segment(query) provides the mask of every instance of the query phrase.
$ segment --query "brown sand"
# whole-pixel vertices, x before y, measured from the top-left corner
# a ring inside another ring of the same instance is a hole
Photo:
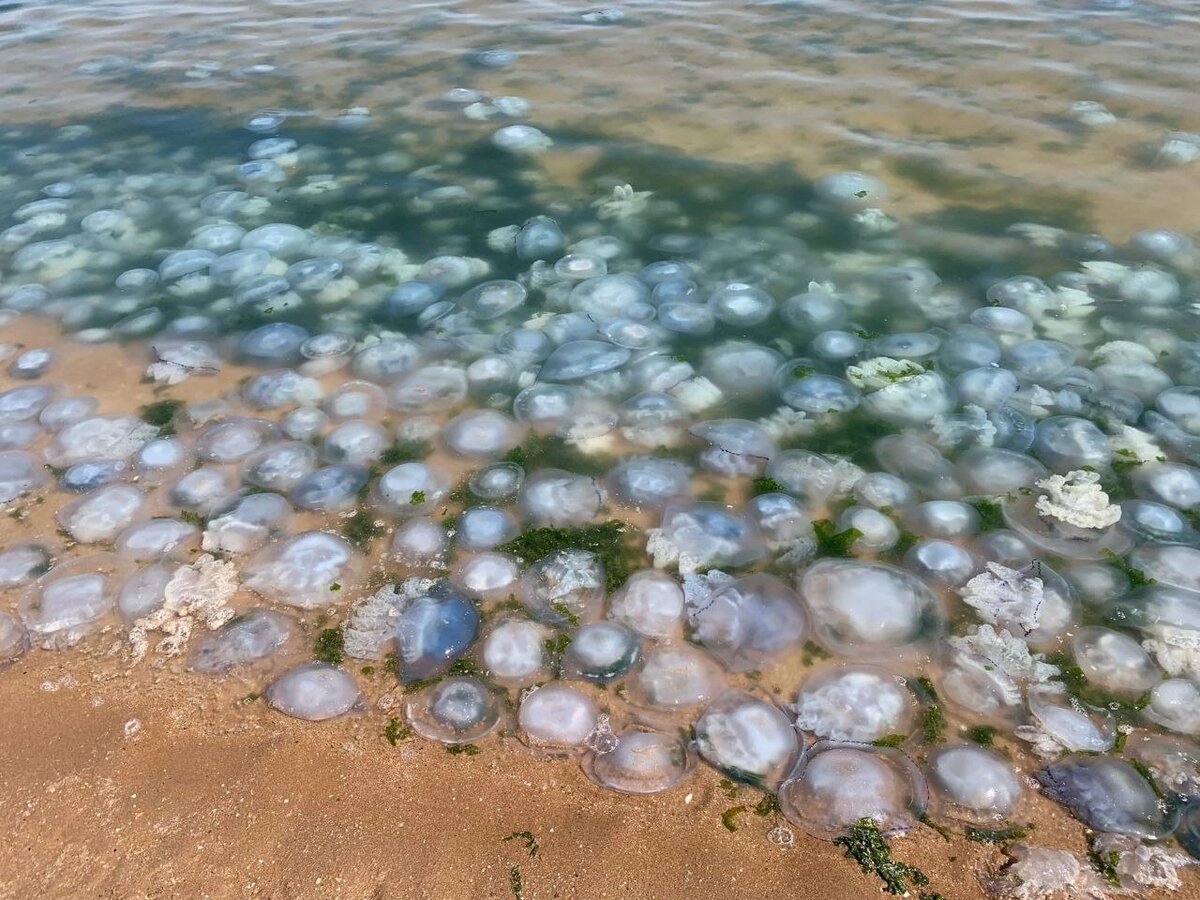
[[[536,757],[513,738],[488,738],[475,756],[457,755],[414,737],[391,746],[382,734],[399,693],[383,672],[359,676],[366,700],[364,713],[319,725],[287,719],[255,699],[262,679],[216,681],[192,675],[179,662],[128,667],[119,631],[113,626],[68,652],[33,651],[0,678],[0,809],[8,811],[0,837],[0,898],[368,898],[382,900],[513,898],[516,870],[522,898],[726,898],[807,900],[879,896],[879,884],[831,845],[796,832],[794,848],[781,850],[766,839],[777,819],[752,812],[762,795],[744,786],[732,794],[707,767],[671,793],[635,798],[603,791],[586,780],[573,759]],[[141,349],[78,345],[60,338],[49,322],[22,320],[5,329],[3,337],[33,346],[59,345],[62,355],[54,377],[101,400],[104,412],[126,412],[155,398],[150,385],[137,383],[144,362]],[[922,828],[895,843],[897,856],[924,869],[932,890],[954,900],[983,897],[976,876],[1003,861],[998,850]],[[1028,815],[1037,843],[1084,850],[1084,830],[1055,804],[1032,795]],[[23,505],[24,517],[0,519],[0,545],[37,538],[54,544],[51,501]],[[194,378],[168,392],[185,400],[211,396],[234,385],[241,373],[231,368],[216,379]],[[539,843],[536,857],[528,853],[516,832],[531,832]],[[1200,879],[1190,874],[1182,898],[1200,898]],[[747,807],[733,817],[736,833],[722,825],[722,815],[735,806]],[[10,609],[15,595],[0,599]]]

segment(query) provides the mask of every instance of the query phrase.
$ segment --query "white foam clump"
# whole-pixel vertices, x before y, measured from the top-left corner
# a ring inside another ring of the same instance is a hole
[[[805,413],[786,406],[781,406],[770,415],[757,420],[757,424],[775,440],[780,441],[797,437],[809,433],[814,426]]]
[[[395,634],[395,624],[402,612],[418,597],[426,596],[435,583],[432,579],[410,577],[399,585],[389,584],[359,602],[354,608],[344,629],[344,649],[346,654],[352,658],[369,660],[378,658],[387,643]]]
[[[1100,485],[1100,475],[1095,472],[1073,470],[1064,475],[1052,475],[1034,484],[1046,492],[1037,498],[1035,510],[1042,516],[1053,518],[1076,527],[1088,529],[1101,529],[1109,527],[1121,519],[1121,508],[1111,503],[1107,494]]]
[[[696,572],[703,565],[701,560],[689,554],[682,552],[678,546],[668,538],[662,528],[653,528],[646,531],[646,552],[650,557],[655,568],[663,569],[676,563],[681,574]]]
[[[232,563],[221,561],[208,553],[196,558],[194,563],[178,567],[164,589],[164,602],[151,614],[134,622],[129,634],[134,664],[143,659],[149,648],[149,632],[158,631],[166,635],[156,647],[156,652],[166,656],[175,656],[184,649],[197,622],[214,631],[233,618],[236,613],[227,603],[238,589],[237,571]]]
[[[1156,637],[1142,641],[1142,647],[1153,656],[1158,665],[1169,675],[1173,677],[1185,676],[1200,681],[1200,633],[1192,629],[1175,627],[1160,623],[1155,626]]]
[[[685,379],[670,388],[666,392],[679,401],[689,412],[698,413],[715,405],[724,399],[724,394],[714,383],[704,376],[694,376]]]
[[[1029,634],[1039,626],[1041,608],[1044,600],[1044,585],[1042,579],[1024,575],[1019,571],[994,562],[987,562],[985,571],[973,577],[958,591],[964,602],[976,609],[984,620],[992,624],[1016,623]]]
[[[879,356],[865,360],[855,365],[847,366],[846,377],[855,387],[868,392],[880,390],[892,384],[909,380],[925,373],[926,369],[919,363],[908,360],[901,360],[884,356]]]
[[[1025,642],[1005,629],[997,629],[984,624],[965,636],[950,636],[946,641],[954,648],[979,655],[1014,682],[1021,682],[1037,685],[1044,685],[1061,672],[1057,667],[1046,662],[1043,654],[1031,653]]]
[[[1109,444],[1114,456],[1126,462],[1140,465],[1149,462],[1163,462],[1166,458],[1162,450],[1152,436],[1134,426],[1123,424],[1116,433],[1109,437]]]

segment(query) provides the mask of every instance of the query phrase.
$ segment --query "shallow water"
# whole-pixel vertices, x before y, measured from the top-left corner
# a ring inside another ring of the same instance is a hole
[[[587,778],[620,792],[655,793],[686,781],[699,761],[778,797],[786,822],[827,839],[868,818],[889,835],[910,832],[924,816],[954,829],[1021,825],[1025,772],[1090,828],[1134,839],[1196,841],[1180,805],[1199,802],[1200,592],[1200,354],[1194,217],[1200,122],[1191,76],[1200,23],[1191,4],[1089,3],[635,3],[600,11],[546,3],[327,7],[303,2],[161,7],[138,3],[0,7],[0,303],[3,307],[0,476],[8,542],[37,546],[3,556],[0,667],[28,652],[74,653],[113,639],[133,670],[183,662],[228,698],[250,686],[277,713],[314,721],[345,715],[380,716],[455,748],[501,735],[548,754],[577,754]]]

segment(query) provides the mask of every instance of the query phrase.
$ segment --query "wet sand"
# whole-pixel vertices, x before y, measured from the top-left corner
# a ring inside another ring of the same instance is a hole
[[[795,830],[795,846],[781,850],[766,835],[781,819],[752,811],[763,795],[745,786],[731,793],[706,766],[673,792],[633,798],[601,790],[586,779],[574,759],[536,756],[513,737],[482,739],[477,755],[455,754],[415,737],[390,745],[383,732],[402,696],[386,673],[354,671],[365,694],[362,713],[320,724],[292,720],[270,710],[257,697],[262,677],[211,679],[188,673],[182,660],[146,660],[130,669],[122,630],[114,624],[67,652],[32,651],[0,678],[0,808],[9,811],[0,830],[0,898],[344,898],[386,900],[667,898],[816,900],[879,897],[879,880],[864,874],[838,848]],[[129,412],[156,398],[151,385],[140,382],[144,349],[64,342],[53,378],[97,397],[104,412]],[[930,890],[950,900],[981,900],[978,876],[1003,862],[1000,850],[956,836],[949,841],[924,826],[893,844],[896,857],[926,871]],[[1086,851],[1085,830],[1059,807],[1036,794],[1031,785],[1027,815],[1037,844]],[[23,516],[0,518],[0,545],[36,539],[55,545],[52,500],[22,504]],[[164,393],[190,401],[234,388],[242,372],[232,366],[216,378],[194,378]],[[56,340],[51,322],[22,319],[2,330],[0,337],[38,347]],[[1200,876],[1186,872],[1183,899],[1200,898]],[[531,858],[522,839],[504,840],[520,831],[534,834],[539,851]],[[735,831],[727,830],[721,817],[737,806]],[[784,700],[794,685],[772,685]],[[308,613],[309,637],[322,623]],[[1009,745],[1027,769],[1032,759]],[[10,610],[19,591],[0,598]]]

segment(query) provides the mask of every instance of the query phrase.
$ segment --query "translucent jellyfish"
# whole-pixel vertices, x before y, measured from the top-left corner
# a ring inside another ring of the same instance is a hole
[[[845,324],[847,317],[845,305],[840,299],[827,291],[810,285],[810,289],[803,293],[790,297],[781,305],[780,314],[784,321],[794,328],[807,334],[817,334],[839,328]]]
[[[452,745],[471,742],[487,735],[497,728],[502,720],[502,707],[496,694],[479,680],[471,677],[451,677],[423,689],[409,699],[405,707],[406,716],[415,732],[428,739]]]
[[[249,363],[268,366],[288,365],[299,361],[299,351],[301,346],[310,336],[308,331],[300,326],[283,322],[275,322],[253,329],[242,337],[238,345],[239,355]]]
[[[245,459],[240,468],[242,480],[251,485],[268,490],[288,492],[315,469],[317,460],[317,450],[304,441],[287,441],[268,445]]]
[[[1057,518],[1039,514],[1036,504],[1041,496],[1036,489],[1030,493],[1004,496],[1000,502],[1006,523],[1027,542],[1052,554],[1071,559],[1084,561],[1105,558],[1109,553],[1124,554],[1133,544],[1128,532],[1116,527],[1094,528],[1077,526]]]
[[[545,670],[545,642],[550,634],[549,629],[536,623],[518,619],[509,619],[495,626],[483,641],[481,653],[482,662],[489,675],[500,681],[524,682],[534,680]]]
[[[29,649],[31,644],[28,633],[24,625],[14,616],[7,612],[0,611],[0,670],[10,666],[24,655]]]
[[[592,520],[597,513],[603,498],[602,491],[594,479],[585,475],[575,475],[559,469],[544,469],[536,472],[524,482],[519,494],[519,503],[523,516],[538,525],[559,527],[583,524]]]
[[[717,419],[699,423],[690,429],[690,433],[711,445],[709,450],[702,454],[701,462],[706,467],[721,474],[739,475],[756,473],[779,452],[776,444],[764,428],[753,421],[739,419]]]
[[[1159,683],[1150,691],[1149,700],[1142,714],[1151,721],[1172,731],[1192,735],[1200,734],[1200,685],[1190,679],[1172,678]]]
[[[1131,765],[1121,760],[1096,756],[1070,756],[1046,766],[1035,775],[1047,795],[1068,808],[1086,826],[1100,832],[1128,835],[1149,840],[1165,837],[1173,829],[1175,816],[1164,812],[1153,789],[1144,777]]]
[[[315,510],[321,512],[348,509],[355,504],[361,490],[371,476],[366,467],[351,462],[340,466],[328,466],[315,470],[297,481],[290,494],[293,503],[301,509]]]
[[[388,390],[389,403],[395,409],[409,413],[438,411],[453,408],[467,397],[468,383],[464,369],[456,365],[437,364],[422,367],[402,376]]]
[[[551,554],[532,565],[522,577],[517,596],[524,607],[538,620],[557,627],[565,627],[571,620],[589,618],[598,608],[605,597],[605,576],[603,564],[593,553],[580,550],[563,550]]]
[[[597,722],[599,710],[590,696],[582,691],[563,683],[550,683],[526,694],[520,705],[517,723],[533,745],[573,748],[581,748]]]
[[[737,780],[774,791],[785,777],[801,747],[797,732],[785,714],[772,703],[742,691],[731,690],[724,693],[704,711],[695,724],[696,747],[701,757],[715,768]]]
[[[723,691],[726,685],[724,675],[718,663],[704,651],[685,643],[657,645],[646,652],[642,666],[632,677],[631,690],[637,700],[650,707],[685,712],[694,710],[712,701]]]
[[[99,488],[61,507],[56,514],[56,519],[61,527],[75,540],[81,543],[95,543],[112,541],[120,532],[134,522],[146,502],[146,496],[132,485],[115,484]]]
[[[55,467],[64,468],[77,463],[96,460],[127,460],[145,444],[158,436],[158,429],[131,416],[108,417],[94,416],[66,426],[59,431],[45,448],[43,454],[46,462]]]
[[[954,499],[961,495],[962,490],[956,479],[955,469],[934,446],[914,436],[908,435],[887,435],[876,441],[873,450],[881,465],[888,472],[902,479],[914,489],[931,497],[943,499]]]
[[[839,666],[813,673],[801,688],[795,703],[797,727],[824,739],[869,743],[891,735],[908,735],[912,731],[916,717],[916,706],[912,695],[900,677],[876,668],[864,666]]]
[[[204,634],[193,642],[189,655],[189,665],[193,670],[207,674],[222,674],[234,668],[246,666],[277,655],[282,651],[297,632],[297,624],[291,617],[266,609],[253,609],[235,617],[215,631]]]
[[[926,585],[905,571],[885,564],[828,559],[819,561],[805,572],[800,584],[800,591],[812,616],[816,636],[821,643],[838,653],[850,656],[901,651],[934,636],[941,626],[941,610],[936,598]]]
[[[367,465],[379,459],[390,444],[390,437],[383,427],[375,422],[362,419],[355,419],[342,422],[326,435],[321,444],[321,456],[327,461],[340,464]]]
[[[962,454],[957,463],[958,478],[966,489],[973,494],[1001,495],[1027,488],[1046,476],[1047,470],[1040,463],[1024,454],[998,448],[973,447]]]
[[[361,694],[353,676],[341,669],[324,663],[312,662],[291,668],[265,688],[264,697],[269,706],[289,716],[310,721],[321,721],[347,714],[360,704]]]
[[[28,588],[18,601],[18,612],[33,641],[45,649],[57,650],[72,647],[98,627],[99,621],[113,608],[116,597],[116,559],[112,554],[102,553],[83,557],[55,566]]]
[[[271,493],[259,493],[246,496],[236,495],[214,507],[205,528],[202,543],[203,550],[240,554],[251,552],[287,531],[294,516],[290,504],[281,496]]]
[[[1169,546],[1141,546],[1130,553],[1127,560],[1129,565],[1136,569],[1140,569],[1147,577],[1163,585],[1195,592],[1200,591],[1200,550],[1193,547]]]
[[[7,504],[31,492],[47,482],[48,478],[44,468],[31,454],[18,450],[0,451],[0,504]]]
[[[467,508],[459,517],[455,537],[456,543],[465,548],[475,550],[492,548],[508,541],[515,537],[519,531],[519,527],[511,512],[495,506],[477,506]]]
[[[38,544],[13,544],[0,551],[0,589],[15,587],[26,583],[43,574],[50,568],[52,556],[46,548]]]
[[[40,384],[13,388],[0,393],[0,423],[13,423],[36,418],[44,407],[51,402],[59,389],[52,385]]]
[[[840,212],[851,213],[870,207],[878,207],[887,197],[887,187],[877,178],[857,171],[847,171],[822,175],[813,182],[813,189],[819,199]]]
[[[721,287],[711,295],[708,301],[709,306],[717,320],[733,326],[748,327],[762,323],[774,313],[775,301],[767,292],[755,286],[739,282],[732,282]]]
[[[463,595],[442,584],[432,588],[430,594],[416,599],[401,612],[395,627],[400,682],[406,684],[433,676],[444,671],[472,645],[478,633],[481,618],[475,605]]]
[[[675,460],[651,456],[631,456],[622,460],[606,475],[606,484],[610,497],[623,505],[659,507],[674,498],[688,496],[691,486],[691,469],[685,463]]]
[[[318,382],[289,369],[280,369],[265,373],[253,378],[244,385],[242,393],[247,403],[257,409],[277,409],[299,405],[314,404],[322,398],[323,390]]]
[[[242,572],[242,581],[245,586],[270,600],[303,609],[313,609],[334,604],[345,595],[338,593],[353,586],[355,573],[353,549],[347,541],[335,535],[317,531],[306,531],[278,543],[269,545],[253,558]]]
[[[654,570],[644,570],[632,574],[613,597],[610,604],[610,615],[650,638],[669,639],[679,636],[684,615],[684,593],[677,580],[665,573]]]
[[[765,574],[754,574],[733,580],[694,603],[689,600],[687,612],[694,638],[716,656],[730,671],[744,671],[761,668],[764,663],[803,642],[807,631],[807,615],[796,593],[776,577]]]
[[[1173,508],[1153,501],[1127,500],[1120,503],[1121,511],[1120,528],[1130,532],[1139,542],[1154,543],[1174,543],[1192,545],[1200,542],[1200,534],[1183,515]]]
[[[403,564],[417,566],[436,564],[440,563],[445,554],[449,541],[445,528],[438,522],[427,517],[417,517],[407,521],[394,532],[390,554]]]
[[[1030,690],[1028,698],[1029,709],[1035,725],[1018,727],[1015,732],[1017,736],[1032,743],[1034,751],[1043,757],[1054,757],[1063,751],[1101,753],[1113,747],[1116,735],[1112,720],[1097,713],[1090,713],[1082,707],[1067,705],[1067,698],[1050,688]]]
[[[607,753],[591,752],[582,758],[582,767],[588,778],[600,786],[623,793],[642,794],[661,792],[674,787],[693,771],[694,765],[685,744],[678,736],[653,731],[627,730],[620,734],[616,747]]]
[[[374,383],[385,384],[395,382],[406,373],[414,369],[421,356],[421,348],[411,340],[401,337],[388,337],[361,350],[354,358],[352,365],[353,372],[358,377]]]
[[[207,461],[226,463],[238,461],[260,448],[268,441],[275,437],[277,430],[274,424],[264,419],[250,418],[234,418],[208,426],[199,435],[195,447],[198,456]]]
[[[522,430],[511,418],[495,410],[473,410],[456,416],[442,430],[442,439],[450,450],[462,456],[477,458],[493,458],[502,455],[517,445],[521,440]]]
[[[511,555],[500,553],[480,553],[456,564],[451,577],[452,583],[474,596],[483,597],[511,591],[520,576],[520,566]]]
[[[1094,424],[1085,419],[1068,416],[1053,416],[1038,423],[1032,450],[1035,456],[1053,470],[1062,471],[1089,468],[1102,470],[1110,464],[1111,452],[1107,438]]]
[[[765,555],[766,550],[757,529],[749,519],[717,503],[706,502],[688,503],[672,502],[664,509],[661,527],[648,533],[647,549],[659,568],[676,562],[682,572],[715,567],[744,565]]]
[[[486,500],[501,500],[513,496],[521,487],[525,474],[523,468],[515,463],[499,462],[479,468],[473,472],[468,482],[468,487],[474,495]]]
[[[977,745],[965,744],[952,744],[939,747],[931,753],[927,765],[931,812],[938,819],[947,819],[977,826],[995,826],[1010,820],[1018,810],[1023,791],[1019,773],[1009,761],[995,751]]]
[[[120,533],[114,542],[118,557],[137,562],[155,560],[169,555],[184,559],[189,551],[194,552],[199,545],[199,530],[196,526],[174,518],[156,517],[131,526]]]
[[[165,562],[140,568],[124,582],[117,598],[117,610],[124,622],[131,624],[144,617],[150,615],[164,604],[166,586],[174,575],[177,565]]]
[[[384,473],[375,484],[375,494],[381,510],[404,519],[429,514],[443,499],[451,486],[449,478],[439,470],[430,465],[414,462],[401,464]]]
[[[501,128],[492,134],[492,143],[501,150],[518,155],[532,155],[542,152],[553,145],[553,140],[540,130],[528,125],[511,125]]]
[[[536,216],[526,221],[520,228],[515,238],[514,248],[519,259],[528,262],[535,260],[545,260],[561,252],[566,243],[561,229],[555,220],[546,216]]]
[[[624,675],[641,658],[642,644],[641,636],[631,628],[616,622],[603,621],[583,624],[573,635],[564,655],[562,668],[565,674],[598,683],[606,683]]]
[[[569,382],[591,377],[620,368],[630,360],[631,350],[605,341],[589,340],[573,340],[562,345],[552,352],[543,364],[538,376],[540,380],[552,382]]]
[[[1096,626],[1080,628],[1072,640],[1072,651],[1074,658],[1091,684],[1119,696],[1139,697],[1160,681],[1159,671],[1146,652],[1136,640],[1120,632]]]
[[[779,353],[768,348],[746,342],[730,341],[717,346],[706,354],[702,373],[725,394],[732,396],[759,396],[770,392],[774,387],[774,374],[783,360]]]
[[[527,296],[526,288],[514,281],[497,280],[485,282],[472,288],[461,296],[458,302],[461,307],[469,311],[477,319],[485,321],[501,317],[523,304]]]
[[[907,757],[895,750],[819,742],[808,751],[791,777],[779,788],[778,797],[782,811],[788,819],[815,837],[830,840],[863,818],[870,818],[886,834],[902,833],[916,826],[924,811],[927,795],[924,778]]]

